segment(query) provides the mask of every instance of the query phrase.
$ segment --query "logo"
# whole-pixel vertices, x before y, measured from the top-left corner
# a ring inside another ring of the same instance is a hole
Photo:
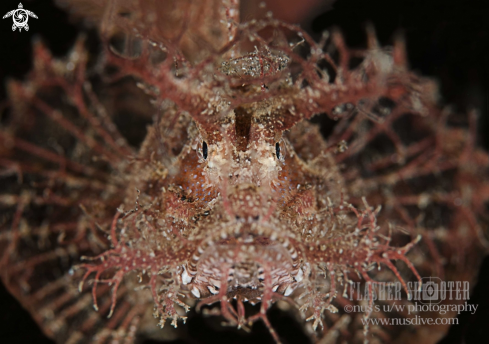
[[[442,282],[440,278],[434,277],[424,277],[422,280],[422,300],[419,301],[422,303],[437,304],[441,302],[441,299],[439,293]]]
[[[398,301],[403,300],[404,296],[402,294],[403,290],[406,292],[408,301],[419,302],[422,304],[429,304],[433,305],[448,301],[463,301],[471,299],[469,296],[470,290],[468,281],[444,281],[437,277],[423,277],[420,281],[408,282],[405,287],[399,282],[377,282],[370,288],[363,286],[361,282],[354,283],[350,283],[344,294],[351,301],[356,300],[358,301],[363,300],[384,301],[391,300]]]
[[[15,31],[17,27],[18,28],[20,33],[24,28],[27,32],[29,30],[28,21],[28,16],[38,19],[38,18],[34,13],[23,8],[23,4],[19,3],[18,8],[7,13],[3,16],[3,19],[7,18],[11,16],[12,16],[13,20],[12,32],[13,31]]]

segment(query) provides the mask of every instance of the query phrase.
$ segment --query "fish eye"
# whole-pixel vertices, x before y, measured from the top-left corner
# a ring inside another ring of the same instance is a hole
[[[205,160],[207,159],[208,155],[208,147],[206,142],[204,140],[202,143],[202,153]]]
[[[275,153],[277,160],[281,161],[283,163],[285,162],[285,158],[287,154],[287,146],[283,140],[284,139],[280,139],[279,141],[275,143]]]

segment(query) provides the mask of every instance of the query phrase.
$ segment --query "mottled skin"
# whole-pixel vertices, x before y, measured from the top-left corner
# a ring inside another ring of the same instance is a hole
[[[489,199],[488,155],[475,147],[475,115],[459,116],[439,108],[433,83],[408,71],[402,39],[390,49],[379,48],[372,30],[368,29],[366,50],[347,49],[338,31],[316,43],[299,28],[271,18],[238,24],[237,2],[216,0],[203,3],[167,2],[152,6],[147,2],[104,3],[101,36],[105,47],[104,62],[117,72],[100,71],[103,88],[118,88],[110,82],[125,80],[144,89],[155,107],[148,107],[149,99],[131,88],[131,113],[154,118],[140,147],[130,147],[114,125],[114,120],[132,125],[117,109],[121,102],[99,97],[86,72],[88,56],[81,39],[66,59],[55,60],[43,45],[36,43],[34,68],[25,82],[9,82],[9,94],[14,115],[11,123],[0,130],[2,175],[9,179],[0,201],[7,214],[1,223],[0,260],[2,282],[29,311],[47,334],[60,343],[133,343],[138,336],[168,337],[168,332],[157,329],[154,318],[177,325],[190,307],[219,304],[221,315],[232,325],[243,329],[259,319],[265,322],[276,342],[280,341],[265,313],[278,300],[289,302],[311,326],[304,326],[313,339],[329,342],[370,340],[379,342],[423,336],[424,327],[395,329],[364,326],[359,319],[390,316],[379,311],[345,315],[340,306],[357,302],[341,297],[349,281],[362,282],[369,296],[376,281],[400,281],[409,295],[405,283],[426,276],[447,274],[448,278],[474,280],[474,269],[464,269],[462,257],[476,267],[488,246],[485,234],[489,228],[484,212]],[[322,111],[339,121],[326,140],[308,119]],[[120,29],[128,38],[122,51],[110,47],[110,35]],[[306,57],[299,55],[282,29],[310,50]],[[245,314],[244,302],[261,303],[257,314]],[[435,343],[447,328],[439,327],[428,340]],[[361,63],[350,68],[351,57],[361,58]],[[334,76],[319,65],[326,63]],[[278,31],[267,37],[267,29]],[[252,41],[258,47],[246,49]],[[337,52],[335,59],[327,51]]]
[[[135,270],[147,274],[162,326],[167,317],[172,318],[174,326],[181,315],[175,310],[175,304],[187,308],[177,296],[187,294],[200,300],[199,306],[220,301],[222,314],[230,323],[241,327],[258,319],[264,320],[275,339],[279,340],[266,318],[266,311],[273,301],[291,296],[299,287],[304,311],[311,307],[315,328],[320,324],[324,308],[336,313],[336,308],[330,304],[336,295],[336,273],[341,284],[348,280],[349,269],[353,268],[370,280],[366,273],[366,264],[383,263],[397,273],[389,259],[403,259],[416,274],[414,269],[404,256],[412,244],[398,250],[386,244],[375,243],[375,213],[369,208],[362,214],[345,201],[349,199],[339,170],[332,156],[342,150],[338,147],[328,148],[314,125],[303,123],[286,133],[287,123],[281,115],[283,102],[278,98],[243,105],[235,110],[227,110],[211,125],[196,124],[186,114],[179,114],[175,108],[168,108],[150,130],[138,156],[126,198],[125,209],[129,209],[137,198],[137,207],[123,214],[123,226],[113,225],[111,237],[114,249],[106,252],[99,264],[82,264],[89,276],[93,271],[101,276],[111,269],[117,269],[111,281],[119,285],[125,273]],[[251,317],[246,317],[242,303],[246,301],[262,304],[260,313]],[[238,300],[238,308],[234,310],[229,301],[234,298]]]
[[[262,108],[271,104],[255,103],[248,107],[249,115],[243,110],[231,111],[219,121],[220,131],[207,130],[195,124],[186,116],[181,116],[174,122],[175,111],[169,110],[164,113],[157,126],[151,129],[138,157],[142,162],[136,170],[138,181],[128,189],[128,206],[132,205],[136,196],[135,189],[139,191],[139,205],[143,208],[150,205],[161,212],[148,224],[128,229],[124,236],[125,241],[135,237],[134,231],[148,234],[132,241],[132,247],[148,254],[162,252],[173,258],[170,266],[160,267],[170,271],[177,284],[205,303],[209,303],[242,294],[243,299],[258,302],[263,294],[264,283],[270,283],[274,292],[290,295],[302,280],[308,264],[303,245],[321,236],[320,230],[324,231],[326,216],[317,215],[319,210],[328,208],[324,201],[327,197],[340,203],[342,184],[340,177],[328,154],[318,157],[318,153],[327,150],[316,127],[306,124],[300,125],[310,141],[314,141],[316,152],[302,151],[310,163],[317,158],[314,164],[307,164],[294,150],[292,142],[297,139],[292,132],[289,138],[285,137]],[[172,148],[175,137],[181,138],[184,143]],[[207,155],[202,154],[204,141],[207,146]],[[299,243],[302,237],[306,239],[304,243]]]

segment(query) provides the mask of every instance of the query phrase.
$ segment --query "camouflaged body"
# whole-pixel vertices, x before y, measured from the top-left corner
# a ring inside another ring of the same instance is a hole
[[[364,325],[361,319],[392,316],[372,309],[373,299],[364,314],[345,314],[343,307],[358,302],[346,297],[345,290],[352,283],[360,283],[369,296],[376,282],[400,282],[406,299],[412,293],[405,283],[436,274],[450,280],[474,281],[476,269],[466,269],[466,264],[477,267],[487,248],[488,155],[475,146],[476,114],[458,115],[438,106],[435,83],[408,70],[403,41],[397,38],[392,48],[380,48],[371,29],[367,33],[367,49],[349,49],[338,32],[327,34],[317,43],[298,27],[269,18],[240,23],[237,1],[165,2],[110,2],[88,8],[72,2],[74,10],[100,23],[105,68],[88,68],[89,56],[81,39],[65,59],[55,59],[39,41],[34,44],[34,68],[24,82],[9,81],[9,95],[13,116],[0,130],[2,176],[6,180],[0,201],[5,213],[0,237],[2,281],[48,335],[59,343],[131,343],[146,337],[173,339],[176,332],[158,329],[168,321],[176,327],[190,308],[214,305],[227,323],[246,330],[257,320],[264,321],[276,343],[282,340],[266,316],[272,304],[287,302],[312,341],[341,342],[437,341],[448,327],[417,326],[406,329]],[[308,119],[323,112],[336,121],[326,137]],[[140,118],[151,119],[141,143],[132,146],[128,141]],[[252,314],[245,312],[245,304],[257,305]],[[110,39],[123,37],[120,47]]]

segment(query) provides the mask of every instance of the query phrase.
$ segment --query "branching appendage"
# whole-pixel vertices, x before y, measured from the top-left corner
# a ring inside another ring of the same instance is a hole
[[[145,208],[134,211],[130,211],[123,214],[121,210],[117,212],[113,219],[110,229],[110,237],[113,248],[95,257],[82,257],[82,260],[98,263],[84,263],[75,267],[86,271],[79,285],[79,291],[81,292],[85,283],[90,275],[95,274],[91,284],[94,310],[99,310],[97,298],[97,288],[100,283],[107,284],[112,287],[111,306],[107,317],[111,318],[117,303],[117,292],[125,276],[133,271],[138,273],[139,283],[144,283],[150,290],[155,306],[154,316],[161,318],[159,325],[163,327],[166,319],[171,319],[173,327],[177,327],[177,320],[182,319],[184,322],[186,318],[177,312],[176,306],[182,307],[187,313],[189,307],[178,298],[183,295],[180,290],[180,282],[177,277],[177,269],[175,265],[176,258],[174,253],[165,251],[156,253],[152,250],[133,249],[126,236],[117,234],[132,230],[137,218],[144,223],[150,231],[155,231],[155,227],[146,220]]]
[[[24,82],[9,81],[7,85],[10,99],[10,107],[15,115],[0,128],[0,142],[9,148],[1,152],[0,165],[12,169],[11,158],[16,160],[15,166],[19,174],[19,185],[9,185],[9,190],[21,190],[20,195],[8,194],[2,190],[0,202],[3,208],[18,204],[9,229],[0,234],[0,245],[7,248],[0,257],[3,270],[2,280],[9,289],[33,315],[46,334],[64,342],[76,342],[87,334],[114,338],[124,333],[128,341],[134,340],[137,324],[143,311],[140,304],[128,310],[130,303],[121,298],[117,311],[111,306],[112,321],[103,323],[98,316],[83,313],[87,306],[85,295],[74,293],[73,281],[80,277],[71,267],[79,261],[81,255],[98,255],[109,246],[103,228],[110,227],[112,210],[121,202],[120,191],[124,178],[112,178],[112,171],[123,172],[127,167],[127,158],[135,152],[121,136],[91,86],[86,70],[88,55],[84,47],[84,40],[80,37],[66,59],[55,59],[41,42],[34,42],[34,67]],[[124,285],[119,288],[124,274],[120,271],[103,281],[115,285],[113,302],[115,303],[116,289],[122,294],[128,292]],[[103,299],[100,306],[102,312],[110,311],[106,296],[108,289],[103,286],[97,295]],[[64,332],[73,322],[80,325],[79,331]],[[104,272],[91,267],[102,278]]]
[[[187,313],[191,308],[178,297],[185,297],[186,295],[181,292],[178,280],[176,279],[164,280],[164,286],[159,289],[157,284],[158,276],[157,274],[152,274],[150,281],[150,286],[152,295],[156,305],[154,313],[155,318],[160,318],[159,326],[163,328],[167,319],[171,319],[171,325],[177,328],[177,322],[180,318],[185,323],[187,317],[180,315],[177,311],[176,306],[180,306]]]
[[[128,156],[134,153],[122,137],[115,132],[113,123],[105,116],[91,112],[85,100],[86,95],[100,108],[97,97],[93,94],[89,83],[86,79],[86,71],[87,55],[84,49],[84,40],[82,36],[77,42],[71,53],[66,61],[54,59],[44,45],[40,41],[35,41],[34,52],[34,64],[35,68],[32,72],[28,83],[23,85],[12,81],[9,86],[12,99],[30,104],[48,118],[58,124],[101,158],[110,162],[114,168]],[[96,134],[97,138],[85,132],[63,115],[61,111],[54,108],[35,93],[44,89],[57,87],[64,91],[68,99],[76,108],[78,114],[88,122]],[[81,170],[92,175],[95,173],[88,167],[82,167],[73,163],[65,163],[65,167]]]
[[[250,316],[246,316],[244,304],[248,299],[246,295],[241,295],[238,291],[233,298],[237,300],[236,308],[231,304],[232,300],[229,298],[228,291],[229,283],[227,279],[229,275],[230,267],[225,264],[220,268],[222,268],[219,292],[215,295],[202,299],[197,305],[196,310],[200,311],[203,306],[207,305],[211,305],[217,302],[220,302],[220,310],[219,314],[225,318],[231,326],[235,326],[241,329],[247,330],[257,321],[261,320],[265,324],[276,343],[281,343],[279,336],[271,324],[267,316],[268,309],[278,300],[283,300],[290,303],[294,308],[298,305],[289,297],[279,293],[273,288],[270,262],[264,261],[257,257],[256,261],[260,264],[263,277],[263,284],[260,296],[256,296],[256,300],[260,302],[260,308],[257,314]]]
[[[183,56],[178,40],[155,43],[145,38],[143,33],[136,34],[141,44],[141,55],[130,59],[108,50],[106,54],[107,62],[119,68],[118,78],[129,74],[141,79],[141,87],[153,97],[171,100],[183,111],[187,111],[198,124],[205,126],[214,126],[216,119],[213,115],[229,111],[246,103],[258,102],[276,97],[282,100],[288,123],[282,129],[288,128],[302,119],[307,119],[318,113],[325,112],[331,117],[337,119],[359,113],[381,123],[385,118],[374,111],[380,98],[385,97],[405,107],[421,113],[427,113],[425,105],[434,102],[429,98],[435,94],[433,82],[419,77],[409,71],[406,64],[404,41],[399,38],[395,40],[392,50],[380,48],[372,28],[367,31],[368,48],[364,50],[349,49],[339,32],[326,33],[321,41],[316,43],[305,31],[294,25],[284,23],[272,18],[267,18],[237,25],[235,34],[230,35],[228,43],[206,59],[194,65],[187,62],[183,70],[175,70],[173,56]],[[294,50],[295,45],[289,46],[288,40],[298,40],[305,46],[309,54],[306,59]],[[250,41],[256,46],[254,51],[235,56],[240,43]],[[260,92],[240,92],[237,88],[244,84],[257,88]],[[351,58],[359,58],[364,61],[353,69],[348,66]],[[276,30],[277,36],[264,37],[259,33],[266,29]],[[167,54],[167,58],[155,64],[153,57],[158,52]],[[336,74],[334,80],[320,64],[327,64]],[[299,70],[292,75],[288,67],[292,62],[299,66]],[[340,56],[335,60],[326,50],[336,50]],[[286,39],[284,32],[293,38]],[[108,48],[108,37],[104,37]],[[234,56],[231,60],[225,56]]]
[[[425,111],[421,98],[432,92],[423,92],[432,86],[430,82],[416,77],[407,70],[403,41],[397,40],[392,52],[380,49],[372,29],[368,31],[368,50],[356,51],[347,48],[340,34],[325,35],[321,42],[316,43],[300,28],[271,19],[238,25],[235,33],[223,50],[193,66],[185,60],[179,48],[179,41],[167,42],[156,45],[142,38],[141,56],[129,59],[107,52],[108,63],[119,67],[121,75],[134,75],[140,79],[146,92],[157,99],[163,96],[175,103],[180,110],[188,112],[199,125],[208,128],[218,128],[216,114],[222,114],[244,103],[258,102],[285,95],[282,106],[285,110],[285,123],[277,121],[284,130],[303,119],[308,118],[319,112],[327,111],[330,116],[336,118],[349,117],[356,111],[380,123],[386,119],[373,111],[380,97],[388,97],[398,104],[399,109],[408,108],[421,112]],[[389,246],[389,241],[378,234],[379,227],[376,222],[376,212],[366,205],[366,211],[360,212],[350,205],[342,204],[335,212],[334,216],[341,217],[354,215],[357,219],[356,225],[343,237],[338,237],[305,247],[304,251],[311,265],[311,273],[317,280],[319,274],[315,265],[324,267],[325,273],[330,282],[330,289],[328,293],[319,292],[312,281],[305,289],[302,309],[304,313],[311,308],[313,315],[306,317],[313,322],[313,327],[323,326],[321,318],[324,310],[337,311],[331,303],[336,296],[337,283],[348,277],[343,272],[353,270],[365,280],[370,293],[375,282],[368,273],[374,264],[387,266],[401,282],[407,293],[406,284],[391,260],[400,260],[406,263],[419,280],[419,275],[405,255],[419,239],[406,246],[399,248]],[[231,306],[226,294],[227,281],[222,281],[219,293],[201,301],[198,308],[205,304],[221,302],[221,313],[230,323],[242,327],[245,323],[261,319],[266,323],[275,339],[279,340],[265,316],[273,295],[265,285],[260,313],[246,321],[238,299],[238,310]],[[298,54],[287,44],[280,44],[261,36],[257,33],[267,27],[277,27],[290,32],[304,41],[311,52],[307,59]],[[253,52],[221,62],[222,56],[232,51],[240,41],[248,39],[259,45]],[[152,55],[158,48],[175,57],[184,68],[175,69],[175,59],[168,58],[156,65],[152,61]],[[327,41],[339,52],[338,62],[323,50]],[[328,64],[337,74],[335,80],[331,80],[326,71],[318,67],[319,61]],[[256,87],[260,92],[241,93],[235,89],[245,83]],[[302,68],[293,78],[287,74],[289,65],[293,61]],[[360,57],[364,60],[356,69],[350,69],[349,64],[351,57]],[[348,128],[344,128],[344,134],[338,142],[348,138]],[[371,316],[372,307],[370,303],[366,317]],[[207,70],[220,72],[210,77]],[[224,198],[224,207],[229,211]],[[173,317],[171,310],[167,317]]]
[[[335,230],[346,231],[344,235],[329,239],[319,241],[306,247],[305,251],[311,266],[311,272],[309,280],[305,284],[305,290],[298,298],[303,301],[300,311],[307,317],[306,321],[313,321],[313,329],[317,329],[319,324],[323,329],[322,315],[325,310],[335,313],[339,310],[331,303],[336,297],[338,292],[337,283],[348,286],[348,275],[353,272],[361,276],[366,283],[368,298],[368,307],[363,317],[368,318],[372,315],[374,298],[373,286],[376,282],[368,273],[376,266],[385,266],[391,270],[406,292],[407,298],[411,300],[411,293],[404,279],[392,262],[398,260],[403,261],[421,283],[421,277],[413,265],[406,256],[409,251],[420,239],[420,235],[403,247],[396,247],[390,246],[390,238],[380,234],[376,218],[380,211],[380,207],[374,210],[363,198],[365,210],[360,211],[352,205],[345,202],[341,205],[331,209],[334,217],[338,219],[338,225],[343,227]],[[330,287],[328,291],[322,291],[325,285]],[[312,311],[310,317],[306,316],[308,310]],[[366,337],[368,330],[366,326],[364,333]],[[352,217],[349,223],[348,217]],[[352,221],[355,217],[357,221]]]
[[[201,1],[147,2],[162,5],[156,12],[142,0],[126,3],[110,1],[100,30],[106,53],[94,71],[87,71],[88,55],[80,38],[66,60],[56,60],[39,41],[34,44],[34,69],[25,83],[9,81],[8,88],[17,123],[0,130],[2,172],[32,184],[14,189],[22,192],[0,195],[0,203],[11,211],[0,237],[2,278],[50,336],[57,341],[75,343],[85,337],[102,342],[106,340],[134,342],[143,313],[152,308],[161,328],[168,319],[175,328],[190,307],[183,301],[191,295],[199,301],[196,309],[219,302],[221,314],[229,324],[246,330],[256,321],[263,321],[277,343],[280,339],[266,315],[272,304],[281,299],[293,305],[312,326],[326,334],[324,341],[335,342],[334,333],[345,330],[351,318],[338,307],[348,301],[337,294],[354,280],[363,282],[368,298],[364,318],[374,317],[374,289],[382,276],[373,269],[386,270],[385,279],[399,281],[409,298],[407,275],[418,280],[435,265],[438,272],[446,270],[451,258],[467,253],[477,265],[488,244],[483,222],[489,198],[487,178],[489,158],[475,146],[475,112],[470,115],[467,123],[438,108],[435,84],[408,71],[403,39],[395,39],[393,48],[380,48],[372,28],[367,28],[367,49],[350,49],[339,32],[325,33],[318,43],[300,28],[270,17],[239,23],[238,1],[212,1],[212,8],[199,8]],[[137,84],[153,101],[145,115],[158,117],[137,154],[116,129],[117,110],[103,108],[112,99],[99,98],[98,89],[127,76],[137,79]],[[326,139],[307,120],[320,112],[340,121]],[[124,54],[111,45],[114,32],[126,32]],[[246,315],[244,303],[260,304],[258,314]],[[129,211],[120,210],[134,194],[137,189],[136,207]],[[92,294],[72,292],[75,279],[81,292],[88,283]],[[389,232],[392,225],[413,238],[408,244],[402,234]],[[48,206],[50,211],[39,210],[32,216],[24,216],[35,206]],[[188,9],[192,6],[214,14],[219,20]],[[59,274],[32,274],[39,267]],[[427,176],[441,183],[427,189]],[[364,339],[370,331],[365,320]],[[91,303],[97,312],[85,311]],[[373,209],[366,201],[383,206]],[[40,244],[18,249],[29,242]],[[396,262],[408,267],[399,271]],[[30,226],[39,217],[44,222]]]

